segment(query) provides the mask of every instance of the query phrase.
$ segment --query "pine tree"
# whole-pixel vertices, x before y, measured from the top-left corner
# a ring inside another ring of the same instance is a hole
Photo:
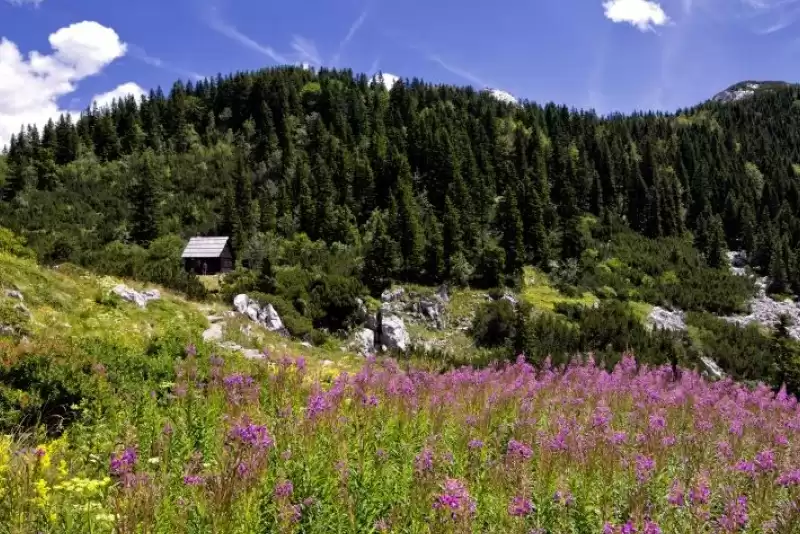
[[[502,244],[507,256],[506,268],[511,272],[517,272],[523,267],[525,254],[524,237],[524,227],[515,192],[509,187],[501,204],[498,215],[500,228],[502,236]]]
[[[389,235],[382,215],[377,210],[374,214],[375,220],[372,238],[366,250],[364,260],[363,277],[365,283],[374,293],[378,293],[390,285],[392,279],[399,268],[401,263],[398,252],[398,245]]]
[[[403,258],[405,273],[412,278],[418,274],[424,262],[424,253],[425,241],[420,220],[419,208],[413,194],[410,171],[407,160],[403,159],[397,182],[396,200],[397,204],[397,236]]]
[[[714,215],[709,226],[708,235],[708,240],[706,246],[706,259],[709,266],[713,268],[719,268],[724,266],[726,262],[726,257],[725,255],[726,247],[724,230],[722,221],[719,215]]]
[[[132,213],[131,220],[131,237],[133,241],[145,247],[158,237],[161,216],[160,195],[160,186],[156,161],[152,151],[146,151],[135,167],[137,178],[132,189],[131,200]]]

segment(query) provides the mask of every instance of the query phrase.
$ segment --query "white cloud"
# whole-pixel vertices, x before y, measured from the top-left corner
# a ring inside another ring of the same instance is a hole
[[[290,62],[282,55],[275,51],[272,47],[263,45],[240,31],[235,26],[224,21],[215,8],[211,8],[209,14],[205,17],[207,25],[213,30],[245,47],[249,48],[272,59],[275,63],[282,64],[286,64]]]
[[[127,82],[110,91],[94,96],[92,100],[93,105],[95,102],[99,108],[108,106],[115,100],[123,99],[129,95],[133,95],[137,100],[142,96],[148,93],[140,86],[133,82]]]
[[[21,126],[27,124],[43,124],[49,119],[71,111],[60,109],[57,102],[59,98],[74,92],[76,84],[87,77],[97,74],[109,64],[126,53],[126,47],[114,30],[90,21],[84,21],[59,29],[48,37],[53,51],[48,55],[33,51],[26,58],[14,43],[5,38],[0,38],[0,146],[6,146],[12,134],[19,131]]]
[[[632,25],[642,31],[652,30],[654,26],[661,26],[669,23],[669,18],[658,3],[648,0],[608,0],[603,3],[606,18],[616,23],[624,22]]]
[[[7,0],[7,2],[15,6],[30,5],[37,7],[44,1],[42,0]]]

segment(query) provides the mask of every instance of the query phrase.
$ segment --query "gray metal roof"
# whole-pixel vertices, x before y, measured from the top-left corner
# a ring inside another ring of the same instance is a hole
[[[220,256],[229,240],[229,237],[220,236],[220,237],[192,237],[182,253],[182,258],[215,258]]]

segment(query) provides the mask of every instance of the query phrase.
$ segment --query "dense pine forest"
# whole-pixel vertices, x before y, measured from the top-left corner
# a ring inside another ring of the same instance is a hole
[[[356,295],[377,294],[392,282],[455,285],[489,288],[518,284],[523,266],[534,266],[552,276],[566,294],[589,290],[600,296],[677,307],[698,314],[744,312],[753,283],[729,273],[726,250],[745,250],[751,267],[769,278],[769,293],[800,293],[800,88],[786,85],[734,103],[710,102],[679,112],[603,116],[554,104],[508,103],[473,89],[429,84],[417,79],[400,81],[390,88],[352,72],[284,67],[174,85],[167,96],[159,89],[139,101],[129,97],[110,106],[19,131],[0,160],[0,224],[23,236],[43,263],[73,262],[105,273],[157,282],[202,297],[206,288],[180,268],[179,255],[186,238],[195,235],[231,235],[237,263],[248,267],[229,276],[223,291],[256,290],[271,296],[293,334],[346,329],[354,323],[352,302]],[[784,370],[762,369],[743,377],[785,379]],[[608,268],[610,258],[624,259],[625,269]],[[600,345],[570,340],[576,350]],[[534,327],[552,333],[555,325]],[[651,341],[654,352],[664,343]]]

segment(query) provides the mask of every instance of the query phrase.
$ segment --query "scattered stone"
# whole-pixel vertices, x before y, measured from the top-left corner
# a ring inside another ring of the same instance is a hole
[[[435,295],[441,302],[445,303],[449,303],[450,298],[449,297],[448,288],[446,284],[442,284],[437,290]]]
[[[20,291],[12,289],[10,289],[5,291],[5,295],[10,298],[15,299],[20,301],[24,301],[24,297],[22,293]]]
[[[683,331],[687,329],[684,312],[679,310],[671,311],[661,307],[655,306],[650,313],[648,317],[648,324],[653,328],[674,331]]]
[[[786,315],[792,323],[788,330],[789,337],[800,341],[800,304],[791,300],[778,301],[766,295],[766,282],[762,279],[758,285],[759,289],[758,295],[749,301],[750,313],[746,315],[741,315],[722,317],[726,321],[743,327],[754,323],[773,328],[779,324],[781,315]]]
[[[376,331],[378,330],[378,324],[377,315],[373,313],[367,315],[365,323],[366,328]]]
[[[375,353],[375,332],[367,328],[356,331],[354,344],[359,353],[365,356]]]
[[[203,332],[202,337],[204,341],[208,342],[221,340],[223,336],[223,325],[220,323],[213,323],[210,328],[209,328]]]
[[[302,346],[306,348],[313,348],[313,345],[310,343],[306,341],[304,341],[300,343],[301,345]]]
[[[253,349],[241,349],[240,351],[246,359],[251,360],[260,360],[265,358],[264,352],[259,350]]]
[[[145,308],[148,302],[154,300],[159,300],[161,297],[159,291],[155,289],[143,292],[139,292],[123,284],[119,284],[112,289],[112,292],[116,294],[125,301],[132,302],[141,308]]]
[[[701,355],[700,359],[704,367],[705,367],[704,374],[716,380],[721,380],[726,376],[723,370],[719,366],[716,362],[709,358]]]
[[[405,293],[405,289],[401,287],[396,288],[384,290],[381,295],[381,300],[385,303],[394,302],[399,300],[403,297]]]
[[[395,315],[388,315],[381,318],[380,338],[381,344],[389,350],[395,350],[406,351],[410,343],[410,338],[405,326],[403,319]]]

